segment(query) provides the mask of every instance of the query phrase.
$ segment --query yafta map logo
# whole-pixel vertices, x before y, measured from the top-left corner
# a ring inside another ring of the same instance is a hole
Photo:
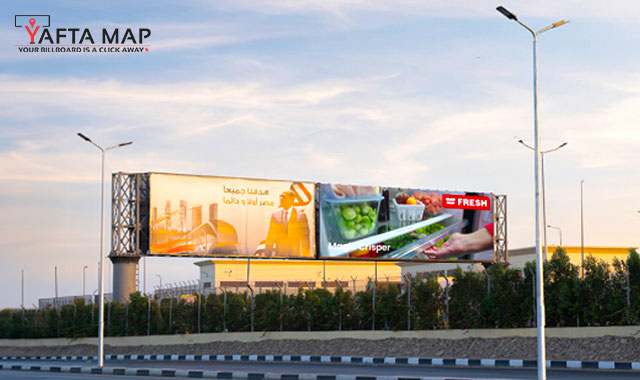
[[[149,52],[150,45],[146,41],[151,35],[151,30],[147,28],[120,28],[116,27],[95,29],[80,27],[51,28],[51,15],[15,15],[15,27],[25,29],[25,42],[17,45],[19,52],[26,53],[136,53]]]

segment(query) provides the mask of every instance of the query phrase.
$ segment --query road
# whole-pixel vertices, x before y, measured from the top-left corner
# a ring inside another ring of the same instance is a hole
[[[376,365],[320,363],[255,362],[213,361],[192,361],[110,360],[105,362],[105,366],[121,368],[159,368],[255,373],[342,375],[380,376],[389,377],[441,377],[471,379],[537,379],[537,373],[535,369],[524,368],[520,369],[506,368],[459,367],[402,365]],[[588,370],[554,369],[547,372],[549,380],[573,380],[636,379],[640,378],[638,371],[610,370]],[[126,379],[140,379],[140,377],[116,375],[94,375],[59,373],[42,373],[11,371],[5,370],[0,372],[0,379]],[[35,361],[0,361],[4,364],[23,365],[95,367],[95,362],[39,360]]]

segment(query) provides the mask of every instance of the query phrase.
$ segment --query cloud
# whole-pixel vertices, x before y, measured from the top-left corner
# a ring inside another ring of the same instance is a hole
[[[0,156],[0,179],[86,182],[94,178],[93,173],[82,166],[94,156],[77,152],[81,142],[75,138],[75,132],[82,131],[101,141],[117,142],[132,139],[136,142],[129,152],[116,152],[112,162],[138,169],[148,167],[178,169],[193,159],[197,159],[208,145],[218,147],[216,154],[223,156],[232,152],[238,138],[242,136],[244,149],[253,154],[269,146],[281,146],[285,153],[323,155],[332,159],[375,155],[398,167],[423,172],[432,166],[421,160],[425,153],[451,155],[446,148],[454,145],[467,157],[480,157],[498,136],[518,136],[530,142],[532,119],[529,89],[521,89],[505,84],[505,79],[482,83],[475,89],[484,95],[476,104],[468,104],[448,95],[415,93],[415,86],[397,87],[406,81],[404,74],[318,79],[284,84],[273,80],[248,80],[164,81],[145,83],[127,80],[55,79],[4,75],[0,94],[7,100],[0,108],[4,126],[0,134],[13,146],[4,148]],[[621,167],[639,160],[632,147],[640,138],[636,128],[636,109],[640,106],[639,85],[629,84],[627,75],[588,85],[591,92],[606,88],[622,88],[626,95],[601,101],[598,108],[582,109],[582,96],[571,91],[562,92],[547,102],[541,113],[544,141],[569,141],[579,167]],[[220,165],[208,161],[193,169],[209,171]],[[366,172],[367,161],[348,159],[362,172]],[[266,157],[276,160],[277,152],[265,150]],[[592,155],[594,145],[599,147],[602,157]],[[308,151],[309,141],[314,141],[318,146]],[[620,146],[630,146],[626,153],[618,152]],[[121,157],[136,157],[134,165]],[[239,167],[234,164],[224,166],[229,170]],[[213,145],[205,143],[207,138],[217,142]],[[501,152],[506,148],[498,147],[493,153]],[[165,150],[168,154],[152,153]],[[185,146],[193,147],[184,153]]]
[[[391,2],[379,0],[275,0],[261,3],[258,7],[254,1],[245,0],[228,1],[216,2],[212,7],[219,10],[255,12],[275,15],[286,14],[306,14],[313,13],[326,14],[341,19],[346,19],[362,12],[373,12],[394,14],[417,15],[435,18],[451,18],[458,19],[463,18],[496,17],[496,2],[487,0],[474,1],[462,0],[434,0],[430,1],[402,0]],[[511,0],[500,3],[521,17],[538,18],[576,18],[596,20],[612,20],[634,22],[640,21],[640,6],[635,0],[624,0],[616,2],[615,6],[605,2],[572,0],[559,2],[551,0],[545,0],[533,2]]]

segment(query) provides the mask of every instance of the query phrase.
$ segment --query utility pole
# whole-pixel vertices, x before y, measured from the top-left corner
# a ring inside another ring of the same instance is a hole
[[[24,270],[22,270],[21,273],[21,300],[22,318],[22,323],[24,326],[24,317],[25,313],[24,306]]]
[[[98,148],[101,152],[101,189],[100,212],[100,248],[99,253],[100,257],[99,264],[99,313],[98,336],[98,367],[101,368],[104,366],[104,283],[104,253],[105,217],[105,156],[107,151],[132,144],[131,141],[122,143],[105,148],[94,142],[85,135],[81,133],[76,133],[79,137]]]
[[[546,380],[546,356],[545,333],[544,292],[543,283],[543,258],[540,241],[541,212],[540,195],[541,189],[540,185],[541,169],[540,138],[538,111],[539,83],[538,72],[538,36],[546,31],[556,28],[569,22],[562,20],[537,31],[537,32],[523,22],[514,14],[502,6],[500,6],[495,9],[510,20],[515,21],[531,33],[533,45],[533,94],[534,126],[534,175],[535,187],[534,191],[535,199],[535,230],[536,252],[537,299],[538,318],[537,323],[537,358],[538,380]]]
[[[54,267],[55,279],[55,298],[54,305],[57,311],[59,312],[58,297],[58,283],[57,270],[57,266]]]
[[[583,188],[584,180],[581,180],[581,275],[583,279],[584,277],[584,228],[583,209]]]
[[[85,273],[86,275],[86,269],[89,267],[85,265],[83,268],[83,285],[82,290],[83,302],[85,299],[85,288],[86,278]]]
[[[146,266],[147,268],[146,261],[146,256],[143,256],[143,262],[144,266],[143,271],[143,293],[146,294]]]

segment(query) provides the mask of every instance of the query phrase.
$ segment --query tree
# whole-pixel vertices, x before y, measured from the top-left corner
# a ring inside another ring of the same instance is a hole
[[[578,268],[570,263],[570,260],[566,252],[563,248],[559,247],[554,252],[551,259],[545,263],[545,298],[546,320],[547,325],[559,327],[562,326],[575,326],[577,322],[576,298],[578,295]]]
[[[449,304],[449,324],[451,328],[480,328],[487,327],[487,322],[485,318],[482,314],[482,301],[485,296],[487,288],[486,284],[487,282],[484,275],[473,271],[463,272],[461,268],[457,267],[454,273],[454,282],[450,289],[449,294],[450,299]]]
[[[442,327],[443,323],[440,317],[440,310],[443,310],[444,303],[443,292],[438,282],[437,276],[430,274],[425,278],[418,277],[411,280],[411,307],[412,329],[436,329]]]
[[[597,261],[593,256],[588,256],[585,260],[583,264],[585,275],[580,284],[579,297],[578,305],[581,312],[580,319],[585,325],[592,326],[604,325],[606,320],[606,306],[607,300],[611,293],[611,289],[609,271],[609,265],[601,261]]]
[[[530,304],[526,303],[527,295],[530,295],[530,290],[525,283],[521,271],[515,269],[507,268],[503,265],[498,263],[490,266],[487,270],[486,274],[489,278],[490,288],[483,300],[483,315],[487,315],[487,324],[489,327],[504,328],[512,328],[526,326],[527,322],[529,318]]]

